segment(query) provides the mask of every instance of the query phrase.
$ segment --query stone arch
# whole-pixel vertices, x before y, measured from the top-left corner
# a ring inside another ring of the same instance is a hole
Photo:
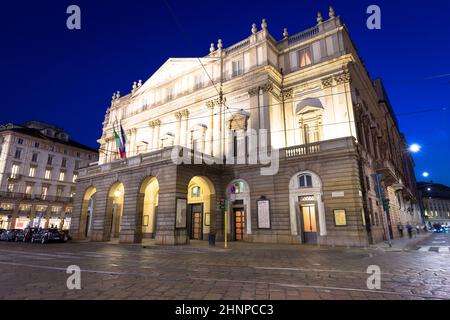
[[[300,208],[299,207],[301,197],[312,197],[317,205],[318,227],[318,234],[321,236],[326,236],[327,234],[326,226],[325,209],[322,197],[323,195],[322,180],[318,174],[311,170],[301,170],[291,176],[289,183],[289,203],[290,213],[291,235],[302,236],[302,232],[299,228],[298,217]],[[299,175],[309,175],[312,179],[312,187],[300,187],[299,182]]]
[[[188,237],[192,239],[205,239],[207,234],[211,232],[215,232],[215,218],[216,194],[216,189],[211,179],[205,176],[199,175],[195,175],[188,181],[187,190],[188,213],[187,215]],[[193,194],[194,188],[199,188],[198,194]]]
[[[104,224],[104,233],[106,239],[117,238],[119,237],[121,226],[121,221],[123,213],[123,209],[125,189],[123,182],[118,180],[112,184],[108,191],[107,196],[106,208]]]
[[[231,181],[227,186],[226,191],[227,197],[230,201],[228,209],[227,209],[229,214],[232,214],[233,205],[232,201],[239,200],[243,201],[245,216],[245,231],[248,236],[252,233],[251,216],[251,205],[250,188],[248,183],[245,179],[241,178],[236,178]],[[233,196],[231,194],[231,186],[238,182],[242,182],[244,186],[244,191]],[[227,221],[231,221],[230,219]]]
[[[80,238],[85,238],[90,237],[91,227],[92,226],[93,214],[94,199],[93,198],[97,191],[95,187],[91,185],[84,190],[82,201],[80,219],[79,232]]]
[[[156,225],[157,210],[159,199],[159,182],[156,177],[151,175],[144,178],[139,185],[137,204],[137,229],[138,227],[137,233],[141,233],[143,238],[155,238],[156,230]]]

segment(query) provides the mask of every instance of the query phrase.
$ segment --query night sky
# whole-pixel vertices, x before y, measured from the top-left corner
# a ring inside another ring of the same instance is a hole
[[[421,1],[270,1],[177,1],[173,0],[141,1],[134,0],[122,1],[46,1],[4,1],[0,8],[0,33],[1,39],[0,62],[0,123],[14,122],[19,124],[32,119],[40,120],[64,127],[75,140],[96,148],[104,116],[114,91],[120,90],[122,95],[130,92],[133,81],[146,80],[170,57],[197,57],[209,54],[209,44],[221,37],[226,47],[250,35],[251,24],[256,22],[259,30],[262,18],[266,18],[269,30],[275,38],[281,39],[283,27],[287,27],[291,35],[315,25],[318,9],[326,19],[330,3],[345,23],[372,77],[382,77],[399,121],[401,131],[405,133],[408,142],[422,145],[422,151],[414,156],[417,179],[422,180],[421,173],[427,170],[430,174],[429,180],[450,185],[450,125],[450,29],[449,25],[450,1],[435,0]],[[366,28],[366,8],[371,4],[380,5],[382,12],[382,29],[373,31]],[[66,29],[66,8],[72,4],[80,5],[82,15],[81,30],[73,31]]]

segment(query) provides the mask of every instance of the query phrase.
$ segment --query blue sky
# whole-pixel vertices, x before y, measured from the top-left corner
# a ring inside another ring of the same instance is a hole
[[[372,77],[382,77],[402,129],[409,143],[418,143],[423,146],[422,151],[414,156],[418,181],[423,170],[430,172],[429,180],[450,185],[450,135],[449,131],[450,117],[450,29],[447,24],[450,2],[434,0],[424,1],[283,1],[185,1],[167,0],[145,1],[130,0],[126,1],[55,1],[38,1],[4,2],[0,14],[0,34],[2,41],[0,60],[1,123],[10,122],[20,123],[34,118],[62,126],[70,133],[72,138],[96,148],[96,141],[101,135],[101,127],[105,112],[114,91],[129,92],[133,81],[140,79],[146,80],[170,57],[191,57],[207,55],[210,43],[222,37],[225,47],[249,36],[252,22],[259,26],[263,17],[267,19],[269,31],[279,40],[284,26],[293,34],[315,25],[316,11],[321,10],[325,18],[330,4],[343,19]],[[66,8],[72,4],[80,5],[82,15],[82,30],[72,32],[66,28]],[[379,5],[382,13],[382,30],[368,30],[366,26],[366,8],[373,3]]]

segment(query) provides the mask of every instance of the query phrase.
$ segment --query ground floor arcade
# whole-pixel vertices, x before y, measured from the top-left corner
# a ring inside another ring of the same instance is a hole
[[[159,244],[187,244],[191,239],[207,241],[209,234],[214,234],[217,240],[224,239],[225,231],[230,241],[239,241],[273,243],[303,243],[352,246],[364,246],[371,242],[382,241],[385,237],[382,223],[371,222],[372,212],[381,208],[364,205],[358,158],[351,144],[345,141],[347,148],[333,149],[329,152],[323,147],[321,153],[302,154],[301,159],[289,156],[287,152],[281,157],[277,174],[269,176],[261,174],[259,165],[201,165],[174,164],[169,158],[158,155],[140,156],[106,165],[86,168],[78,180],[70,231],[75,238],[96,241],[108,241],[116,238],[121,242],[140,242],[146,238],[153,238]]]

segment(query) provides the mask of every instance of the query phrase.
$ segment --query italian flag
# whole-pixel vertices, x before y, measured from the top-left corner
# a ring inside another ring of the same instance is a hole
[[[120,136],[119,135],[116,130],[115,125],[113,125],[114,135],[115,140],[116,142],[116,146],[119,152],[121,160],[126,158],[126,154],[125,147]]]

